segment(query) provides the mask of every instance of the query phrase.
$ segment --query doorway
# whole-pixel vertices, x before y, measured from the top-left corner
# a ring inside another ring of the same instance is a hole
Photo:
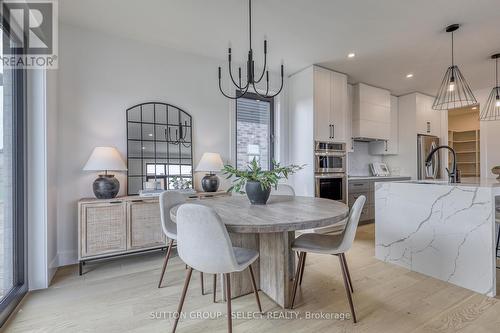
[[[457,169],[460,170],[462,178],[467,178],[480,177],[480,133],[479,110],[479,105],[469,107],[454,109],[448,111],[448,144],[455,150],[457,157]],[[450,171],[451,169],[452,157],[450,151],[448,161]]]

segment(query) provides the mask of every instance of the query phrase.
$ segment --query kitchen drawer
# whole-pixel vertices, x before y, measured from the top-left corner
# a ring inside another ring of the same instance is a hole
[[[372,192],[367,192],[349,192],[348,200],[349,206],[352,206],[356,200],[356,199],[362,195],[363,195],[367,198],[366,199],[365,205],[374,203],[373,202],[373,199]]]
[[[363,208],[363,209],[362,213],[360,217],[360,221],[366,221],[373,220],[375,215],[374,212],[374,205],[372,204],[365,204],[365,205]]]
[[[370,181],[368,180],[350,180],[348,183],[349,192],[351,193],[368,192],[370,189]]]

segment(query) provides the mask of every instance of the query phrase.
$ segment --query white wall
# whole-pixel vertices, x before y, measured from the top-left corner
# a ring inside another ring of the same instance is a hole
[[[175,50],[79,28],[63,23],[60,28],[59,85],[58,154],[57,247],[60,266],[77,262],[77,200],[83,197],[93,197],[92,185],[97,173],[86,173],[81,170],[93,147],[100,145],[115,146],[126,159],[126,108],[141,102],[154,101],[168,102],[181,108],[193,116],[193,149],[195,166],[204,151],[219,152],[225,162],[234,159],[234,141],[232,135],[234,102],[222,97],[218,89],[217,66],[226,66],[225,62],[181,52]],[[288,131],[278,128],[276,140],[281,144],[276,150],[282,162],[287,160],[286,141]],[[288,121],[285,113],[284,100],[279,99],[277,123],[285,127]],[[125,195],[126,173],[117,174],[121,187],[119,195]],[[195,176],[195,185],[199,186],[200,175]]]
[[[53,71],[31,70],[28,72],[27,97],[27,123],[28,129],[27,156],[28,166],[27,177],[28,199],[28,284],[30,290],[46,288],[49,284],[55,272],[57,263],[57,229],[56,210],[57,188],[56,184],[57,176],[56,152],[57,132],[57,102],[56,98],[57,80],[57,73]]]

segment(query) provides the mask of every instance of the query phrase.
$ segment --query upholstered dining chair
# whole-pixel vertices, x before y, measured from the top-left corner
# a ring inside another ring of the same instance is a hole
[[[175,332],[177,327],[193,269],[210,274],[223,274],[225,280],[228,326],[228,332],[232,332],[231,291],[230,276],[231,272],[240,272],[248,268],[259,311],[262,312],[260,301],[251,264],[260,256],[256,250],[233,247],[228,233],[218,214],[212,208],[197,204],[186,203],[179,207],[176,215],[178,235],[178,252],[180,257],[189,267],[187,273],[172,332]]]
[[[160,279],[158,284],[158,288],[160,288],[163,280],[171,253],[174,241],[177,240],[177,227],[176,223],[171,220],[170,213],[170,209],[175,206],[182,204],[186,202],[186,197],[182,193],[175,191],[166,191],[161,193],[159,198],[161,223],[162,229],[165,235],[169,240],[168,248],[165,256],[161,273]],[[204,293],[204,281],[203,272],[200,272],[201,284],[201,288],[202,296]],[[214,291],[214,303],[215,301],[215,289]]]
[[[345,226],[345,222],[343,223],[339,223],[334,226],[330,226],[312,229],[302,230],[298,232],[298,234],[309,233],[328,234],[335,233],[340,233],[344,230]],[[277,188],[273,187],[271,191],[271,195],[284,195],[295,196],[295,191],[293,187],[289,185],[285,184],[278,184]],[[302,283],[305,267],[306,256],[304,254],[304,263],[302,266],[299,279],[299,285],[303,284]]]
[[[352,246],[355,236],[362,210],[366,200],[366,196],[360,196],[355,202],[351,209],[344,231],[340,234],[323,234],[309,233],[301,235],[292,243],[292,249],[299,253],[299,261],[296,272],[293,285],[293,292],[291,308],[293,308],[300,276],[302,270],[305,262],[305,256],[307,252],[322,254],[336,255],[339,259],[345,287],[354,323],[357,322],[351,293],[354,292],[345,254]]]

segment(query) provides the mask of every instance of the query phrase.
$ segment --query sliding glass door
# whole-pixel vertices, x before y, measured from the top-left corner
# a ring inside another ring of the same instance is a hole
[[[25,107],[25,71],[21,69],[11,69],[3,67],[3,62],[0,62],[0,326],[27,291],[25,249],[25,193],[24,189],[25,167],[24,149]],[[0,55],[4,58],[3,42],[7,37],[2,27],[0,25]]]

